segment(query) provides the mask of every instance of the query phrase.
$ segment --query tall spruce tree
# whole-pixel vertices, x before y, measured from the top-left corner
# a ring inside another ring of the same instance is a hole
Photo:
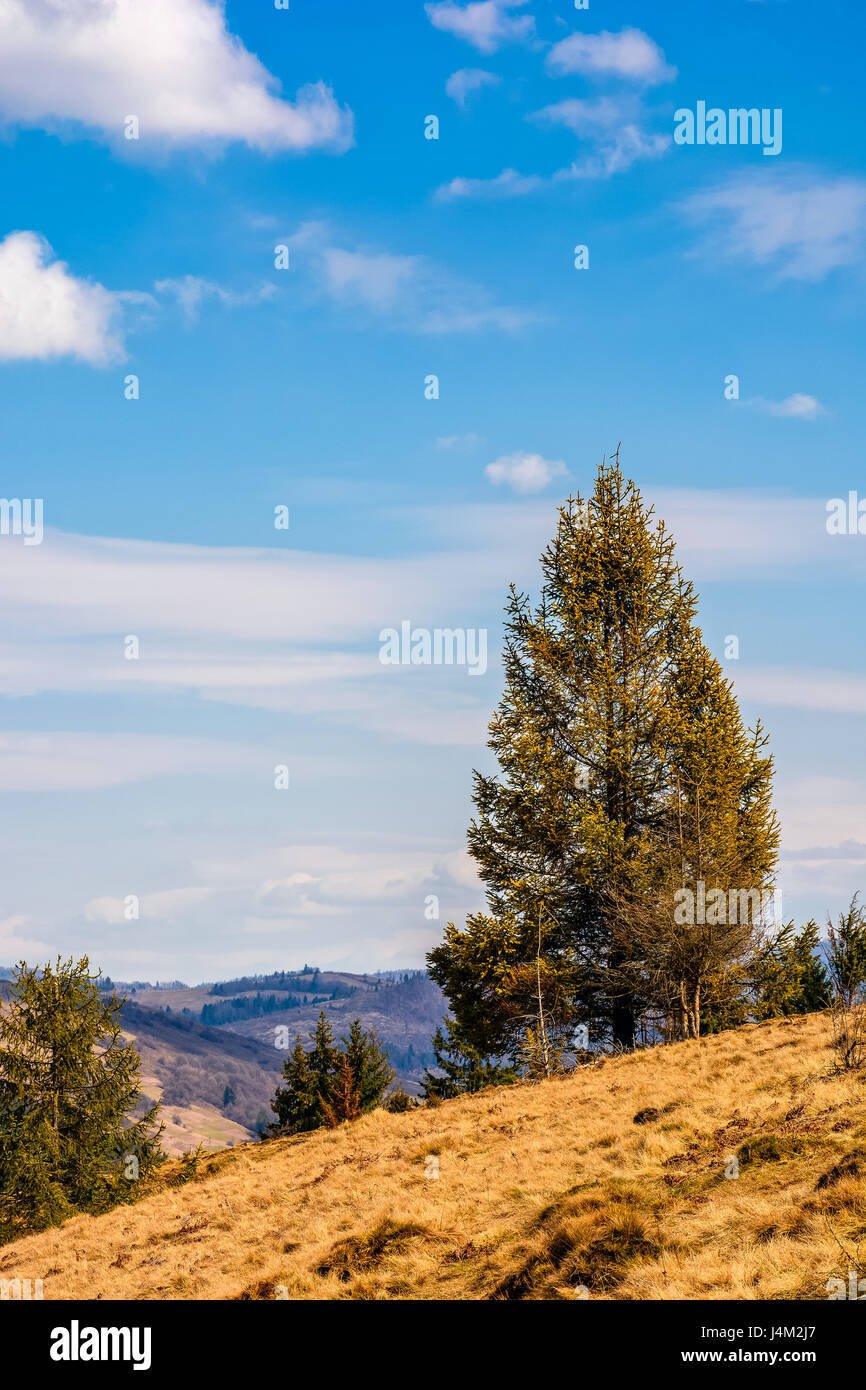
[[[659,753],[666,789],[662,815],[644,832],[642,852],[646,870],[620,891],[610,889],[614,939],[620,942],[621,975],[661,1016],[665,1030],[684,1038],[700,1036],[702,999],[715,980],[745,967],[763,938],[778,843],[778,829],[771,805],[772,760],[765,753],[767,739],[759,722],[751,733],[744,728],[731,687],[694,627],[684,631],[666,689]]]
[[[542,585],[537,606],[512,586],[507,603],[504,656],[505,690],[490,726],[489,744],[500,766],[497,775],[476,772],[469,846],[486,886],[490,911],[470,917],[463,931],[451,924],[429,958],[430,974],[444,990],[463,1040],[491,1055],[517,1051],[543,977],[561,1033],[582,1021],[626,1047],[634,1040],[636,1019],[671,988],[670,973],[646,958],[649,927],[634,916],[660,905],[678,886],[691,884],[705,864],[711,877],[766,881],[775,861],[777,833],[769,802],[771,762],[763,753],[763,734],[743,731],[735,700],[695,626],[696,594],[676,563],[674,540],[620,469],[618,456],[600,467],[590,498],[572,497],[560,510],[556,535],[541,557]],[[678,1015],[694,1023],[695,985],[719,964],[712,954],[683,952],[671,962],[682,986]],[[723,806],[713,799],[724,788]]]
[[[271,1106],[278,1119],[271,1129],[272,1133],[301,1133],[315,1129],[322,1124],[322,1105],[315,1091],[312,1071],[302,1039],[298,1034],[294,1047],[282,1066],[283,1085],[277,1088]]]
[[[101,992],[98,972],[91,972],[87,958],[58,960],[38,969],[21,962],[13,973],[11,1005],[0,1014],[0,1076],[5,1104],[0,1120],[0,1233],[7,1239],[24,1230],[41,1229],[79,1211],[96,1213],[131,1197],[163,1157],[159,1142],[163,1126],[157,1123],[159,1103],[145,1107],[140,1085],[140,1058],[123,1036],[120,1017],[122,1002]]]
[[[394,1078],[395,1074],[385,1053],[374,1034],[363,1029],[358,1018],[351,1023],[349,1037],[341,1036],[345,1056],[358,1093],[358,1101],[361,1113],[366,1113],[378,1106],[387,1088]]]

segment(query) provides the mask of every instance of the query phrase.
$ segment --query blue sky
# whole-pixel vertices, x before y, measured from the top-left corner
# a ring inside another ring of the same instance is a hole
[[[864,536],[827,534],[827,500],[865,491],[862,315],[866,298],[866,179],[860,62],[865,21],[852,5],[756,0],[652,6],[606,0],[481,0],[475,4],[290,0],[290,9],[190,0],[12,0],[0,14],[0,406],[3,424],[3,497],[44,499],[44,541],[0,535],[0,826],[7,856],[0,894],[0,962],[83,950],[117,978],[211,978],[302,963],[362,969],[419,965],[446,919],[460,920],[483,901],[464,847],[473,766],[486,766],[485,726],[500,691],[499,618],[508,581],[532,587],[560,499],[590,484],[597,462],[622,440],[622,462],[675,531],[683,565],[700,590],[703,635],[720,660],[733,633],[741,655],[725,662],[749,721],[760,715],[771,733],[785,843],[780,882],[787,913],[824,917],[861,885],[866,864]],[[408,619],[416,626],[489,629],[489,671],[381,665],[378,632]],[[782,110],[783,147],[674,145],[674,112],[698,105]],[[574,269],[575,245],[589,246],[589,269]],[[277,506],[290,508],[290,530],[274,529]],[[139,637],[139,660],[124,659],[126,636]],[[274,766],[285,764],[291,786],[275,789]],[[728,375],[739,377],[739,400],[724,398]],[[128,895],[139,897],[138,920],[122,915]],[[289,269],[275,268],[275,247],[289,247]],[[439,399],[424,398],[429,374],[439,377]],[[439,898],[439,922],[424,916],[430,894]]]

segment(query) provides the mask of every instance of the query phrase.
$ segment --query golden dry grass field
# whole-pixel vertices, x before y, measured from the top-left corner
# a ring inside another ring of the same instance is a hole
[[[100,1218],[83,1217],[0,1249],[0,1277],[43,1278],[45,1299],[459,1299],[574,1299],[581,1285],[591,1298],[608,1300],[827,1299],[826,1280],[866,1270],[866,1074],[836,1074],[824,1015],[769,1022],[607,1061],[549,1081],[496,1089],[395,1116],[380,1110],[350,1125],[295,1138],[245,1145],[203,1158],[195,1181],[172,1187],[178,1164],[166,1166],[159,1189]]]

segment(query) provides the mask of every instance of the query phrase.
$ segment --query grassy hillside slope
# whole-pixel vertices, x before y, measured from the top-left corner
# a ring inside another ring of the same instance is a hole
[[[614,1060],[539,1084],[496,1089],[399,1116],[380,1111],[337,1130],[236,1148],[205,1158],[196,1181],[155,1191],[136,1204],[97,1218],[82,1218],[0,1249],[0,1275],[43,1279],[45,1299],[273,1299],[282,1285],[291,1299],[573,1299],[579,1285],[597,1299],[827,1299],[826,1280],[857,1267],[866,1246],[866,1085],[862,1074],[834,1075],[827,1019],[815,1016],[763,1024]],[[725,1177],[734,1155],[740,1177]]]

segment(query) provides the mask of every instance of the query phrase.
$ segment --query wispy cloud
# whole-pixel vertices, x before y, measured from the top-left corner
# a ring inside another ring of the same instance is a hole
[[[866,179],[849,176],[830,176],[802,168],[781,173],[738,175],[712,188],[693,195],[677,205],[688,222],[704,230],[700,250],[717,260],[721,256],[731,261],[769,269],[775,281],[818,281],[839,268],[862,262],[866,248]]]
[[[31,958],[50,949],[44,940],[20,936],[21,930],[30,926],[32,919],[28,914],[13,914],[0,921],[0,960],[7,964],[22,959]]]
[[[494,330],[515,333],[540,320],[538,312],[499,304],[482,287],[459,278],[424,257],[367,249],[350,249],[337,245],[325,223],[306,223],[288,240],[299,252],[298,262],[302,272],[306,269],[314,288],[345,309],[360,308],[400,329],[426,334],[470,333]]]
[[[784,895],[801,894],[812,903],[819,894],[827,906],[847,904],[854,891],[862,888],[864,867],[866,863],[866,798],[863,784],[850,779],[821,775],[782,780],[777,787],[776,797],[782,828],[781,880]]]
[[[813,421],[826,414],[826,409],[816,397],[802,393],[793,393],[782,400],[777,401],[756,397],[742,403],[763,413],[780,418],[808,421]]]
[[[472,452],[485,442],[485,437],[473,432],[468,432],[464,434],[438,437],[436,441],[437,448],[465,452]]]
[[[735,682],[738,693],[761,704],[805,710],[816,710],[837,714],[866,714],[866,675],[842,670],[805,668],[766,667],[746,669],[737,672]]]
[[[177,920],[208,899],[214,891],[210,886],[192,886],[167,889],[140,895],[138,904],[139,918],[145,925],[151,919]],[[84,914],[87,921],[121,925],[126,919],[126,904],[123,898],[106,897],[90,900],[85,907]]]
[[[216,142],[239,141],[265,151],[346,150],[353,142],[352,112],[340,107],[330,89],[320,82],[301,87],[292,102],[280,96],[277,81],[228,29],[223,5],[205,0],[38,0],[4,0],[0,8],[0,115],[17,124],[51,128],[72,120],[131,150],[170,145],[198,148]],[[131,114],[139,121],[139,141],[124,141],[124,123]]]
[[[502,199],[520,197],[573,181],[607,178],[626,171],[639,161],[658,159],[672,144],[670,133],[655,132],[647,128],[648,117],[638,94],[627,92],[593,98],[568,98],[530,113],[527,119],[542,127],[567,129],[586,147],[586,154],[549,175],[523,175],[511,167],[492,178],[455,178],[435,191],[438,202],[470,198]]]
[[[461,108],[465,108],[469,96],[485,87],[496,86],[502,81],[498,75],[485,70],[472,68],[464,68],[456,71],[447,79],[445,86],[446,94],[452,98]]]
[[[612,78],[645,85],[653,85],[673,80],[677,70],[666,63],[663,51],[645,32],[630,27],[618,33],[605,31],[597,34],[575,33],[555,44],[547,55],[546,64],[549,71],[556,75],[578,74],[592,78]]]
[[[8,792],[105,788],[167,776],[198,775],[260,766],[262,756],[257,749],[210,740],[149,734],[14,731],[0,734],[0,790]]]
[[[534,192],[545,184],[546,180],[542,176],[532,175],[524,176],[512,168],[507,168],[494,178],[475,178],[458,176],[436,189],[435,200],[444,202],[464,198],[480,197],[492,199],[518,197]]]
[[[236,291],[204,278],[189,274],[183,277],[158,280],[154,287],[157,293],[170,296],[176,300],[188,322],[196,320],[203,305],[209,300],[215,300],[227,307],[249,307],[273,298],[278,292],[276,285],[266,282],[248,291]]]
[[[523,13],[514,13],[526,5],[527,0],[478,0],[463,6],[444,0],[442,3],[427,3],[424,7],[430,22],[437,28],[469,43],[482,53],[489,54],[508,44],[530,42],[535,36],[535,26],[533,16]]]

